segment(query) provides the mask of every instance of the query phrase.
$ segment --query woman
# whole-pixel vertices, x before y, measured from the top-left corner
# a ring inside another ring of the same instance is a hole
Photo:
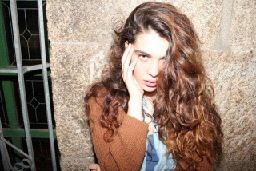
[[[198,38],[191,23],[187,17],[170,4],[157,2],[147,2],[136,7],[131,13],[122,29],[116,32],[116,37],[110,51],[110,70],[108,78],[94,84],[86,95],[85,100],[86,112],[89,118],[93,145],[100,169],[109,171],[124,170],[213,170],[216,162],[221,153],[221,144],[222,140],[221,121],[213,102],[213,89],[207,78],[201,62],[201,54],[198,44]]]

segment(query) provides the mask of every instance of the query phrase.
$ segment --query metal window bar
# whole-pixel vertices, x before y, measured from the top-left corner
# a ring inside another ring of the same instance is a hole
[[[34,154],[32,142],[30,132],[30,127],[28,115],[28,112],[26,104],[26,98],[24,77],[23,73],[22,64],[22,57],[20,41],[19,35],[18,20],[18,14],[16,0],[12,0],[10,1],[11,15],[12,22],[14,37],[14,44],[15,54],[17,65],[18,75],[18,79],[19,91],[21,100],[22,114],[24,125],[26,136],[25,134],[26,139],[26,143],[28,151],[28,153],[31,158],[31,168],[32,170],[36,170],[35,167]]]
[[[48,126],[50,142],[51,157],[53,168],[54,171],[57,171],[56,160],[55,156],[54,139],[53,129],[51,116],[50,103],[50,97],[48,79],[46,65],[46,51],[44,30],[43,17],[43,9],[42,0],[38,0],[38,15],[39,25],[40,43],[41,50],[42,64],[42,68],[43,80],[45,96],[46,105],[46,109]]]
[[[9,166],[10,160],[7,150],[6,145],[6,143],[2,140],[4,140],[3,135],[2,128],[2,124],[0,119],[0,147],[2,159],[2,161],[4,169],[5,170],[7,171],[10,170],[10,164]]]
[[[42,61],[42,65],[38,65],[34,67],[29,67],[22,66],[22,57],[18,25],[18,16],[16,0],[10,0],[10,5],[12,22],[14,37],[14,47],[16,60],[17,64],[17,68],[1,68],[0,73],[10,73],[14,72],[18,74],[18,81],[20,97],[21,98],[22,114],[24,125],[25,131],[26,143],[28,151],[28,155],[18,148],[13,145],[9,142],[3,137],[2,126],[1,119],[0,122],[0,147],[2,159],[3,166],[5,170],[21,170],[29,168],[33,171],[37,170],[36,169],[34,158],[33,146],[32,143],[30,129],[30,125],[28,116],[28,112],[26,104],[26,94],[24,78],[24,74],[29,71],[34,70],[42,69],[43,80],[45,97],[46,103],[46,110],[48,127],[50,140],[50,145],[52,165],[54,171],[57,171],[54,143],[54,135],[51,116],[50,103],[50,97],[48,80],[47,73],[47,69],[49,65],[46,61],[46,51],[44,30],[43,19],[43,9],[42,0],[38,0],[38,14],[40,41],[41,53]],[[27,157],[20,162],[16,163],[14,167],[11,166],[10,160],[7,149],[6,150],[6,145],[8,145],[17,151],[25,157]]]

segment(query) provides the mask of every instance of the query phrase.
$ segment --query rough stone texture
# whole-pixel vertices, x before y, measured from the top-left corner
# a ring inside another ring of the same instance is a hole
[[[230,47],[232,51],[235,50],[241,51],[248,50],[254,50],[254,56],[255,58],[256,38],[256,12],[255,14],[256,6],[256,1],[254,0],[248,0],[244,1],[234,0],[232,17],[230,29]]]
[[[48,0],[46,5],[47,7],[47,19],[48,33],[51,44],[51,69],[56,127],[59,148],[61,155],[61,164],[62,170],[88,170],[87,165],[93,162],[93,154],[88,127],[84,113],[83,100],[85,90],[89,84],[100,78],[102,70],[107,60],[106,58],[107,52],[112,40],[112,30],[122,25],[124,19],[134,7],[145,1],[143,0],[121,0],[117,1],[111,0],[102,1],[98,0],[91,0],[87,1],[79,0]],[[164,0],[164,2],[171,2],[183,12],[188,15],[194,24],[202,43],[203,55],[204,63],[208,74],[214,84],[216,97],[216,103],[223,121],[224,143],[223,142],[224,154],[219,170],[256,170],[256,123],[255,119],[256,111],[256,57],[255,53],[256,43],[256,0],[193,0],[189,1],[183,0]]]
[[[52,76],[54,108],[55,113],[56,129],[58,140],[58,146],[61,153],[61,160],[62,170],[76,170],[73,168],[81,169],[86,167],[85,163],[92,162],[93,153],[92,151],[90,139],[88,138],[90,135],[87,124],[84,118],[85,118],[83,108],[83,98],[84,90],[83,86],[85,86],[84,80],[89,80],[89,77],[87,73],[89,73],[89,67],[85,64],[89,62],[84,58],[84,54],[87,54],[85,46],[83,45],[57,44],[51,43],[51,55],[57,58],[51,58],[51,74]]]
[[[216,51],[204,51],[204,62],[207,72],[213,83],[215,88],[216,102],[223,121],[223,126],[224,140],[223,147],[224,159],[222,163],[223,167],[229,170],[254,170],[256,167],[255,157],[256,151],[255,141],[256,135],[255,128],[256,124],[255,119],[256,108],[255,110],[256,102],[255,100],[256,96],[256,87],[255,89],[256,81],[256,73],[255,69],[256,63],[255,54],[248,50],[243,52],[235,51],[229,53]]]
[[[202,48],[210,48],[213,46],[217,36],[220,28],[220,24],[221,16],[222,11],[221,11],[223,3],[221,2],[224,0],[192,0],[188,2],[189,1],[183,0],[178,0],[176,1],[174,0],[173,3],[176,6],[184,13],[190,18],[196,29],[202,44]]]

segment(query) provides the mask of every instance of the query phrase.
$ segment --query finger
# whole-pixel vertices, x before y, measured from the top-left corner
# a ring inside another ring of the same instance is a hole
[[[133,76],[133,72],[136,65],[138,61],[138,58],[135,58],[134,60],[130,65],[127,71],[126,80],[132,77]]]
[[[124,62],[124,67],[127,67],[128,68],[131,62],[131,60],[134,50],[133,46],[132,44],[127,55]]]
[[[127,70],[130,64],[132,53],[133,55],[133,47],[131,44],[129,50],[124,59],[123,67],[125,71]]]
[[[122,68],[124,64],[124,63],[128,53],[129,53],[131,46],[131,44],[128,44],[128,46],[126,46],[126,48],[122,56]]]
[[[128,45],[123,54],[122,59],[122,74],[123,80],[125,78],[126,68],[125,67],[125,63],[127,56],[128,55],[131,48],[131,44],[128,44]]]
[[[133,71],[138,61],[138,60],[137,56],[131,64],[130,64],[129,68],[132,72]]]
[[[131,60],[134,50],[133,46],[131,46],[129,51],[124,62],[123,69],[122,68],[123,73],[123,77],[124,81],[126,81],[127,75],[128,70],[130,66]]]

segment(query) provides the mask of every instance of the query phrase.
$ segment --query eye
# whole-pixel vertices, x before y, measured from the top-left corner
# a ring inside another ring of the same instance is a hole
[[[165,61],[166,60],[166,56],[165,56],[161,58],[160,57],[160,61]]]
[[[148,56],[143,54],[139,54],[139,57],[142,58],[148,58]]]
[[[138,56],[141,60],[141,61],[145,62],[148,61],[149,57],[148,55],[143,54],[139,54]]]

